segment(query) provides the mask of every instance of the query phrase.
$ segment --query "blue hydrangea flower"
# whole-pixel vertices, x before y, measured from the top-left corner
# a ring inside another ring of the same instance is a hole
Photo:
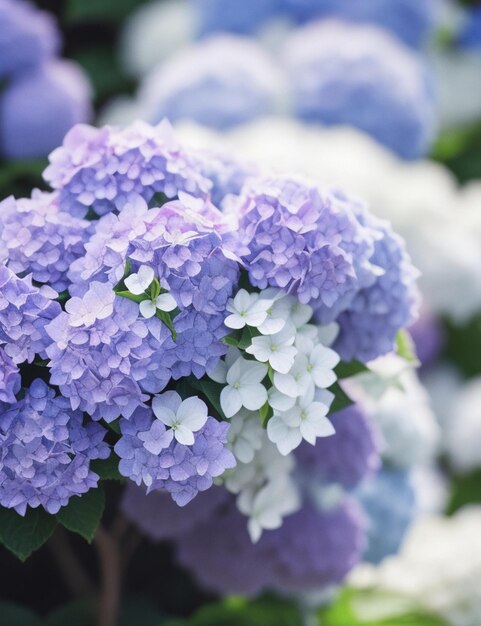
[[[49,338],[44,328],[60,311],[60,305],[53,300],[58,296],[56,292],[49,287],[45,286],[40,289],[32,285],[31,277],[19,278],[7,267],[0,265],[0,345],[14,364],[19,364],[25,361],[32,362],[36,354],[44,357]]]
[[[59,292],[68,288],[67,272],[71,264],[85,252],[83,245],[89,231],[90,223],[61,210],[59,204],[57,194],[42,193],[36,190],[29,199],[15,200],[12,196],[0,203],[0,261],[5,262],[12,271],[19,275],[29,273],[37,283],[47,283]]]
[[[376,564],[382,561],[385,557],[397,553],[404,537],[416,513],[416,498],[408,470],[383,468],[376,476],[362,483],[356,490],[354,494],[359,500],[367,519],[367,545],[362,558],[367,561]]]
[[[418,275],[406,251],[403,240],[391,230],[389,223],[370,214],[358,207],[357,214],[361,222],[378,231],[381,236],[376,242],[372,261],[384,271],[372,285],[360,291],[351,303],[349,309],[343,312],[337,320],[340,326],[340,332],[333,347],[345,361],[355,359],[366,362],[393,350],[398,330],[408,326],[416,319],[419,306],[419,295],[415,282]]]
[[[368,0],[282,0],[286,13],[298,20],[303,22],[318,18],[338,17],[353,22],[375,24],[394,33],[407,44],[414,47],[420,47],[432,32],[437,22],[441,8],[441,0]]]
[[[34,4],[21,0],[0,0],[0,78],[24,72],[31,69],[57,53],[60,46],[60,34],[54,19],[51,15],[46,12],[38,10]]]
[[[185,506],[200,492],[208,489],[212,486],[214,478],[220,475],[227,469],[235,466],[235,458],[226,446],[229,425],[225,422],[220,422],[209,416],[204,426],[195,433],[195,440],[192,446],[182,445],[172,438],[166,446],[161,442],[166,432],[165,426],[159,420],[155,420],[150,409],[138,408],[129,420],[122,419],[120,425],[122,436],[114,448],[120,459],[119,472],[139,485],[145,485],[148,493],[154,490],[167,490],[173,499],[179,506]]]
[[[20,389],[21,380],[19,370],[10,357],[6,354],[4,349],[0,346],[0,403],[12,403],[16,402],[15,395]]]
[[[17,76],[8,84],[0,95],[0,124],[2,128],[0,139],[0,153],[9,158],[36,158],[45,156],[62,142],[64,136],[75,124],[88,121],[91,116],[91,89],[86,73],[76,64],[70,61],[56,60],[48,62],[33,72]]]
[[[283,0],[245,0],[241,2],[237,0],[192,0],[198,20],[198,35],[203,36],[216,32],[230,32],[240,34],[253,34],[270,18],[278,12],[281,8]]]
[[[481,7],[475,6],[469,10],[466,21],[463,25],[460,32],[456,38],[456,43],[462,48],[469,50],[475,50],[481,48]]]
[[[27,506],[34,508],[41,506],[49,513],[54,514],[69,501],[70,497],[80,495],[97,486],[98,477],[90,468],[90,460],[109,457],[109,446],[103,442],[105,431],[101,426],[92,422],[84,425],[82,412],[70,410],[69,401],[59,396],[40,379],[36,379],[25,392],[25,396],[13,405],[0,405],[0,505],[7,508],[14,508],[21,516],[25,514]]]
[[[105,127],[98,129],[85,125],[77,125],[66,135],[63,145],[50,155],[50,164],[44,172],[45,179],[55,189],[59,189],[62,209],[84,218],[89,208],[101,215],[124,205],[132,196],[141,195],[149,202],[157,191],[170,198],[176,197],[180,191],[206,195],[212,184],[199,173],[196,163],[174,137],[171,127],[166,121],[155,127],[139,121],[123,129]]]
[[[318,439],[314,447],[305,442],[295,451],[300,470],[307,480],[314,476],[316,481],[322,480],[328,483],[338,483],[347,488],[351,488],[358,484],[361,480],[377,471],[380,465],[380,435],[364,411],[357,405],[353,405],[333,414],[329,418],[335,429],[335,436]]]
[[[385,32],[374,27],[331,21],[321,21],[299,29],[288,40],[285,47],[285,61],[293,91],[294,110],[297,116],[306,121],[328,125],[351,125],[367,133],[402,157],[408,159],[418,158],[426,153],[434,136],[435,116],[432,79],[421,57]]]
[[[323,323],[331,321],[346,307],[362,285],[372,284],[378,270],[370,262],[373,250],[372,233],[358,222],[353,211],[354,206],[333,194],[323,195],[314,184],[290,178],[279,177],[268,179],[258,179],[249,181],[241,193],[238,202],[229,207],[229,211],[238,221],[239,240],[249,250],[243,257],[252,284],[262,289],[272,285],[294,294],[304,303],[312,303]]]
[[[185,118],[222,131],[274,112],[282,86],[279,70],[260,45],[251,39],[222,35],[194,44],[171,58],[145,78],[140,90],[139,98],[149,122],[157,123],[165,117],[174,122]]]
[[[240,594],[255,595],[270,588],[286,593],[314,591],[340,583],[359,560],[364,546],[364,522],[361,512],[354,501],[346,499],[339,506],[329,511],[320,511],[309,505],[304,506],[300,511],[286,518],[281,528],[265,532],[258,543],[253,544],[247,532],[245,519],[237,510],[232,500],[229,507],[224,504],[215,511],[208,520],[200,523],[189,532],[177,539],[177,551],[179,562],[194,574],[200,583],[209,590],[222,594]],[[215,534],[211,532],[215,524]]]

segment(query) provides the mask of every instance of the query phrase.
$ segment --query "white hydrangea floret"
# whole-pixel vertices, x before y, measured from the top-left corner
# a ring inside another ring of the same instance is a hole
[[[207,420],[208,414],[208,410],[206,405],[199,397],[195,396],[182,400],[179,394],[174,391],[168,391],[154,397],[152,404],[152,408],[155,415],[163,424],[170,428],[176,440],[183,445],[191,445],[195,442],[194,433],[203,427]]]
[[[246,352],[253,355],[257,361],[266,362],[276,371],[283,373],[287,373],[293,365],[297,350],[293,345],[295,338],[295,330],[294,326],[290,324],[286,324],[281,332],[271,335],[254,337],[250,346],[246,347]]]
[[[125,285],[130,292],[135,295],[140,295],[144,293],[154,280],[154,271],[150,266],[142,265],[137,272],[130,275],[124,279]]]
[[[224,322],[227,327],[233,329],[241,329],[247,326],[257,328],[267,319],[267,311],[272,304],[272,300],[260,298],[258,293],[249,294],[245,289],[241,289],[235,296],[228,301],[226,308],[230,315],[228,315]]]
[[[277,445],[278,450],[282,455],[286,455],[299,446],[303,439],[314,446],[317,437],[324,437],[333,435],[335,431],[331,422],[326,416],[329,410],[328,404],[315,399],[314,392],[313,393],[298,398],[292,408],[284,412],[276,412],[269,421],[267,425],[267,433],[270,440]]]
[[[261,383],[267,374],[268,369],[265,364],[254,361],[249,361],[239,357],[228,370],[226,378],[226,386],[222,389],[220,397],[221,407],[226,417],[230,418],[237,413],[243,407],[253,411],[260,409],[267,400],[267,390]]]
[[[254,458],[255,452],[261,448],[263,429],[257,413],[242,409],[231,418],[230,427],[228,433],[228,444],[230,449],[233,453],[237,460],[243,463],[250,463]]]
[[[144,318],[150,318],[154,316],[158,310],[166,312],[172,311],[178,306],[173,296],[169,293],[163,293],[152,300],[145,300],[139,303],[140,312]]]

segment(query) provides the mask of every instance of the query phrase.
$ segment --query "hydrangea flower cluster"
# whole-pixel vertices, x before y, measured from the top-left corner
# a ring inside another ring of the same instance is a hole
[[[145,119],[155,124],[165,117],[174,122],[184,119],[194,119],[199,123],[221,130],[229,129],[234,126],[274,112],[283,86],[280,70],[261,46],[254,41],[229,35],[221,35],[193,45],[182,50],[169,62],[162,65],[145,77],[138,95]],[[221,55],[222,63],[217,62]]]
[[[387,33],[370,26],[362,26],[328,20],[311,24],[294,32],[287,41],[284,51],[285,62],[293,93],[294,105],[297,116],[306,122],[316,122],[325,125],[349,125],[364,131],[406,159],[415,159],[426,154],[433,139],[435,122],[432,78],[419,56]]]
[[[338,17],[353,22],[376,24],[392,32],[411,46],[418,47],[422,45],[435,26],[441,6],[440,0],[428,0],[421,2],[414,0],[372,0],[368,2],[361,0],[249,0],[240,4],[234,0],[193,0],[198,14],[199,30],[200,35],[223,31],[245,34],[251,34],[268,25],[271,19],[286,19],[302,23],[320,18]]]
[[[45,156],[60,142],[67,131],[76,123],[88,121],[91,113],[91,89],[87,78],[80,66],[72,62],[58,59],[61,37],[53,16],[36,8],[33,4],[24,0],[0,0],[0,80],[6,84],[0,91],[0,124],[2,128],[2,136],[0,142],[0,154],[10,158],[32,158]]]
[[[307,564],[316,579],[340,578],[361,552],[360,527],[344,509],[344,491],[336,501],[328,498],[329,485],[353,484],[374,470],[376,445],[368,426],[359,423],[352,431],[362,458],[343,472],[327,461],[321,497],[297,473],[293,452],[303,441],[314,447],[319,438],[335,439],[334,408],[347,399],[339,384],[339,367],[350,370],[336,347],[345,332],[344,316],[386,275],[393,294],[377,290],[374,305],[362,309],[363,320],[371,318],[381,339],[370,347],[375,356],[394,347],[396,331],[411,317],[414,273],[399,241],[369,219],[359,202],[295,178],[259,177],[255,169],[233,158],[218,158],[212,167],[212,155],[181,146],[166,121],[155,127],[140,123],[124,128],[76,126],[52,155],[45,176],[55,189],[49,193],[34,192],[30,199],[5,199],[0,216],[0,431],[6,443],[0,447],[7,492],[1,503],[24,514],[27,507],[43,506],[50,514],[98,483],[89,462],[110,456],[122,475],[146,491],[166,493],[181,507],[216,484],[241,515],[253,541],[262,541],[262,531],[280,529],[284,519],[297,515],[310,534],[339,507],[349,536],[344,564],[321,572],[313,561]],[[389,254],[377,251],[384,237],[390,240]],[[357,349],[348,359],[366,356]],[[103,424],[110,426],[107,445]],[[351,333],[360,332],[353,322]]]
[[[35,379],[25,393],[23,398],[8,405],[2,404],[0,416],[0,504],[7,508],[13,508],[20,514],[25,514],[27,506],[34,508],[41,506],[49,513],[54,514],[67,504],[71,495],[79,495],[97,486],[99,476],[89,469],[90,460],[107,458],[110,452],[108,445],[103,442],[106,429],[92,422],[84,423],[81,411],[72,411],[67,399],[59,395],[41,379]]]

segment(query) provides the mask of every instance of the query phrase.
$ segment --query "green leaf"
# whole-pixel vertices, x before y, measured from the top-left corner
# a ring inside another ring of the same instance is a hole
[[[452,480],[451,493],[447,509],[448,514],[452,514],[464,506],[470,504],[481,504],[481,468],[471,473],[461,476],[457,476]]]
[[[220,402],[220,395],[224,386],[221,384],[205,378],[199,380],[192,376],[187,379],[190,386],[203,394],[218,414],[218,416],[224,420],[227,419],[222,409]]]
[[[124,290],[120,291],[115,291],[116,295],[133,301],[137,303],[139,303],[150,298],[145,294],[138,294],[140,295],[133,294],[127,290]]]
[[[347,363],[343,362],[340,362],[335,369],[336,374],[338,379],[342,379],[349,378],[364,372],[369,371],[366,365],[358,361],[354,360]]]
[[[40,548],[49,538],[52,534],[56,525],[56,521],[55,517],[45,512],[43,508],[32,509],[28,508],[24,518],[11,509],[6,509],[0,506],[0,542],[20,560],[25,561],[32,553]]]
[[[176,620],[166,622],[163,626],[303,626],[304,622],[299,610],[294,603],[282,600],[265,598],[260,600],[250,602],[246,599],[239,597],[233,597],[220,602],[202,607],[193,617],[186,621]]]
[[[73,626],[95,626],[96,622],[95,608],[95,604],[92,602],[81,600],[63,606],[48,615],[48,617],[42,622],[42,626]]]
[[[126,479],[120,474],[118,467],[119,463],[119,459],[116,454],[112,451],[110,455],[107,459],[98,459],[91,462],[90,469],[99,476],[101,480],[115,480],[122,481]]]
[[[228,335],[222,339],[223,343],[230,346],[237,347],[238,347],[239,342],[239,338],[233,335]]]
[[[137,6],[147,0],[69,0],[66,4],[65,18],[68,23],[95,21],[101,20],[112,21],[121,20],[127,17],[129,13],[137,8]]]
[[[269,420],[272,416],[273,415],[273,411],[268,402],[266,402],[259,410],[259,415],[260,415],[263,427],[266,428]]]
[[[105,492],[101,483],[98,488],[91,489],[85,494],[81,496],[75,496],[71,498],[67,506],[60,509],[56,516],[57,520],[67,529],[80,535],[89,543],[92,541],[96,530],[101,520],[105,505]]]
[[[410,334],[405,329],[401,329],[396,336],[396,354],[416,366],[420,365],[417,357],[414,343]]]
[[[337,381],[329,389],[335,396],[332,404],[330,408],[329,415],[336,412],[340,411],[354,404],[353,400],[346,394]]]
[[[252,339],[260,334],[258,330],[247,326],[245,326],[242,332],[241,337],[239,341],[238,346],[241,350],[244,350],[251,345]]]
[[[41,621],[35,614],[28,609],[26,607],[8,602],[0,602],[0,624],[3,626],[41,626]]]
[[[175,342],[177,335],[174,327],[173,322],[168,312],[157,309],[156,314],[157,318],[161,320],[169,329],[171,333],[172,337],[172,338]]]
[[[333,604],[319,612],[319,625],[328,626],[446,626],[445,622],[435,616],[428,614],[410,599],[397,594],[376,590],[359,590],[346,588],[342,591]]]

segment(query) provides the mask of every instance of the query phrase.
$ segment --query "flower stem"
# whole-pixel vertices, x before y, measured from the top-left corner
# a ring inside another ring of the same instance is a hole
[[[97,548],[101,573],[101,584],[98,613],[98,626],[117,626],[118,622],[119,608],[121,588],[121,561],[118,541],[114,537],[101,526],[99,526],[94,537],[94,542]]]

